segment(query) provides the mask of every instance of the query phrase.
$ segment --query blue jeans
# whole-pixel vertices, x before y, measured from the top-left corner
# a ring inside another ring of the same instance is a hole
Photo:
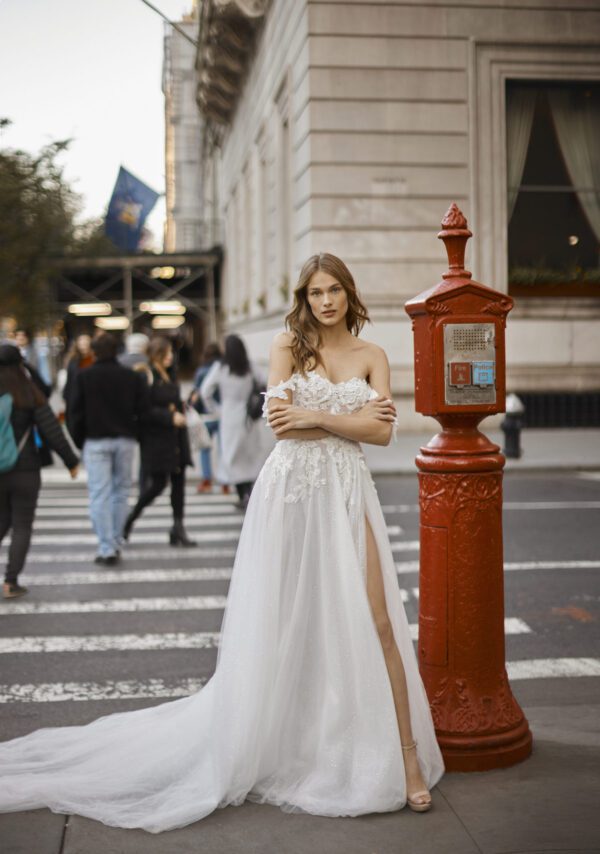
[[[205,480],[212,480],[211,454],[213,449],[209,448],[202,448],[200,451],[200,466],[202,474],[202,478]],[[205,425],[210,436],[212,437],[218,431],[219,425],[219,420],[213,421],[206,421]]]
[[[136,440],[119,436],[118,438],[90,439],[85,441],[83,449],[83,460],[88,476],[88,487],[90,503],[90,518],[99,543],[98,554],[103,557],[113,556],[119,548],[124,526],[128,513],[128,499],[132,477],[132,465]]]

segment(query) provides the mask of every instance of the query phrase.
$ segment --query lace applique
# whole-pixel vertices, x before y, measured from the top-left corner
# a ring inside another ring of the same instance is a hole
[[[362,452],[358,443],[334,435],[320,440],[287,440],[279,442],[259,475],[259,480],[264,488],[264,497],[267,501],[272,495],[274,486],[285,483],[284,503],[296,503],[305,499],[315,490],[326,485],[331,478],[331,463],[333,463],[342,491],[345,504],[349,507],[357,500],[357,477],[360,470],[367,473],[372,484],[372,479]]]
[[[294,374],[289,379],[267,388],[266,392],[261,392],[264,396],[262,412],[263,418],[267,419],[268,415],[268,401],[272,398],[276,397],[287,401],[286,389],[294,392],[295,387]]]
[[[276,445],[259,475],[264,487],[264,498],[269,499],[280,485],[284,486],[283,500],[287,503],[294,503],[302,500],[327,483],[333,476],[341,486],[345,503],[348,507],[355,503],[360,492],[357,486],[361,472],[365,472],[374,485],[359,443],[348,439],[332,434],[322,439],[312,440],[281,439]],[[295,372],[289,379],[267,389],[262,413],[267,416],[267,401],[273,397],[287,399],[286,390],[292,390],[294,405],[313,410],[327,411],[336,414],[350,414],[360,409],[369,401],[378,397],[378,392],[370,386],[366,379],[357,377],[338,383],[333,382],[314,371],[309,371],[304,375]]]
[[[333,382],[314,371],[308,371],[305,377],[299,374],[292,375],[297,378],[294,395],[294,401],[297,405],[316,410],[325,410],[335,414],[348,414],[361,408],[372,396],[377,394],[371,390],[367,380],[357,377],[338,383]]]

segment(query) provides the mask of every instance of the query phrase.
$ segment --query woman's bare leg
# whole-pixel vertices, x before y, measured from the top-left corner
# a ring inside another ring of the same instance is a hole
[[[367,556],[367,593],[374,620],[379,636],[391,685],[400,735],[401,743],[406,746],[413,743],[406,679],[403,663],[395,640],[392,627],[387,610],[384,585],[376,542],[369,522],[365,518],[366,528]],[[427,790],[418,762],[417,749],[403,751],[405,765],[408,795],[418,791]],[[421,795],[414,800],[418,803],[430,802],[430,796]]]

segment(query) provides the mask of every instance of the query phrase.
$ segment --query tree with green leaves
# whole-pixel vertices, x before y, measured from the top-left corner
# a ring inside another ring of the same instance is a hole
[[[39,153],[32,154],[16,149],[0,148],[0,313],[14,316],[20,324],[37,327],[49,316],[51,308],[49,282],[56,266],[56,259],[64,254],[72,242],[74,218],[80,201],[64,179],[59,157],[68,148],[68,141],[58,141],[43,147]],[[10,124],[9,120],[0,119],[0,130]]]
[[[102,219],[76,224],[76,217],[81,208],[81,200],[65,179],[60,159],[69,146],[69,140],[52,142],[34,155],[18,149],[0,148],[0,316],[13,316],[21,326],[40,328],[53,314],[51,283],[65,255],[74,254],[92,256],[111,254],[117,250],[104,234]],[[10,119],[0,119],[0,132],[10,124]]]

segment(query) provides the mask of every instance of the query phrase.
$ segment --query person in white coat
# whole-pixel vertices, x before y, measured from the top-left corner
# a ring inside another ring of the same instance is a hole
[[[200,386],[200,396],[207,411],[220,413],[220,451],[216,477],[220,483],[235,485],[241,508],[246,506],[254,483],[266,456],[264,448],[262,419],[253,422],[247,415],[247,403],[255,380],[260,384],[265,384],[265,379],[250,363],[244,343],[238,336],[231,334],[225,339],[224,354],[221,360],[214,363]],[[215,403],[214,396],[218,389],[220,404]]]

